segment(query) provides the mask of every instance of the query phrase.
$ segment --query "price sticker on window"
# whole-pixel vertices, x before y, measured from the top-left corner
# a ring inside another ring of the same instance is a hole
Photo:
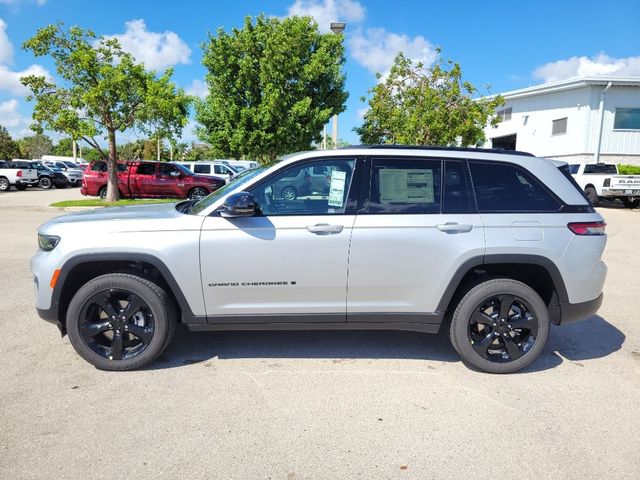
[[[346,172],[342,171],[333,170],[331,176],[330,189],[329,194],[328,205],[335,207],[343,207],[344,201],[344,195],[346,180]]]

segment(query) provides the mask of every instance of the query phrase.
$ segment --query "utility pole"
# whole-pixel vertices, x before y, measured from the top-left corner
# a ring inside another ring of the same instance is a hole
[[[332,137],[333,145],[333,149],[338,149],[338,115],[334,113],[333,120],[333,133]],[[346,23],[342,22],[331,22],[330,27],[331,31],[335,34],[343,34],[346,27]]]

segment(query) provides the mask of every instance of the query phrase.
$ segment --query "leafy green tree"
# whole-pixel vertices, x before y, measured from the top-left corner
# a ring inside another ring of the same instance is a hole
[[[9,160],[20,157],[20,151],[17,143],[13,140],[11,136],[5,127],[0,125],[0,160]]]
[[[46,155],[51,153],[53,149],[53,144],[51,138],[45,135],[37,134],[36,135],[24,137],[18,141],[18,143],[22,158],[35,159],[41,159],[43,155]]]
[[[310,17],[271,18],[260,15],[253,21],[251,17],[245,18],[243,29],[234,28],[230,34],[219,28],[215,35],[211,34],[204,48],[203,64],[209,70],[206,77],[209,93],[204,100],[196,103],[196,119],[200,125],[196,133],[201,140],[210,144],[218,157],[272,159],[284,153],[311,148],[311,143],[320,141],[320,132],[331,116],[344,111],[348,95],[344,90],[345,77],[342,70],[345,59],[342,35],[319,33],[317,23]]]
[[[500,96],[487,99],[473,99],[479,90],[470,83],[462,80],[462,73],[459,64],[439,58],[432,67],[426,67],[421,63],[415,63],[400,53],[396,58],[388,76],[369,91],[372,96],[369,101],[369,108],[364,117],[363,125],[355,130],[359,135],[362,142],[368,144],[396,144],[462,146],[478,146],[484,142],[484,128],[487,124],[496,125],[498,120],[495,116],[495,108],[505,102]]]
[[[138,140],[127,143],[118,147],[118,159],[128,161],[131,160],[139,160],[143,158],[143,154],[144,140]]]
[[[60,23],[40,28],[35,36],[25,42],[22,47],[37,56],[49,56],[53,58],[59,78],[59,82],[40,76],[25,76],[20,81],[32,91],[27,100],[35,101],[33,117],[36,123],[35,130],[40,133],[45,128],[52,131],[64,132],[73,138],[83,140],[93,147],[108,164],[108,180],[107,201],[114,201],[118,199],[116,167],[117,153],[116,134],[132,127],[145,131],[160,124],[165,134],[179,135],[187,121],[187,116],[191,99],[171,81],[173,70],[168,68],[159,78],[154,72],[147,72],[142,63],[137,63],[130,54],[123,51],[117,40],[96,36],[92,31],[74,26],[65,31]],[[97,139],[98,135],[106,138],[109,151],[105,151]]]
[[[72,146],[73,140],[70,138],[61,138],[58,142],[52,149],[52,154],[60,156],[73,156],[73,144]]]

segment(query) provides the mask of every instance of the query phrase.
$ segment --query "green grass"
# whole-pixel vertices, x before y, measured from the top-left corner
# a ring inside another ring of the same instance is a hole
[[[99,199],[91,199],[73,200],[61,201],[53,203],[49,206],[56,207],[106,207],[115,206],[138,205],[150,204],[167,203],[180,201],[180,199],[170,199],[124,199],[113,202],[109,202]]]

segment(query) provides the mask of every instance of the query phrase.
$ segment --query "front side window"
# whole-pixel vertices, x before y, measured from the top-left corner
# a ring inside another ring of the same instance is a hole
[[[615,114],[614,125],[614,130],[640,130],[640,108],[616,108]]]
[[[493,163],[477,161],[469,161],[469,165],[479,213],[522,212],[554,212],[560,210],[561,204],[532,174],[520,167],[512,164],[502,163]]]
[[[261,210],[264,215],[319,215],[342,214],[346,213],[355,164],[355,159],[324,159],[319,161],[301,163],[290,166],[277,173],[249,191],[256,199]]]
[[[136,171],[137,175],[155,175],[156,171],[156,165],[153,163],[143,163],[138,165],[138,167]]]
[[[175,175],[173,176],[178,176],[181,172],[181,170],[175,165],[171,164],[161,163],[160,166],[160,175],[166,176]]]
[[[421,214],[440,213],[441,195],[441,161],[430,159],[412,159],[382,158],[372,160],[371,192],[370,196],[369,213],[388,214]]]

